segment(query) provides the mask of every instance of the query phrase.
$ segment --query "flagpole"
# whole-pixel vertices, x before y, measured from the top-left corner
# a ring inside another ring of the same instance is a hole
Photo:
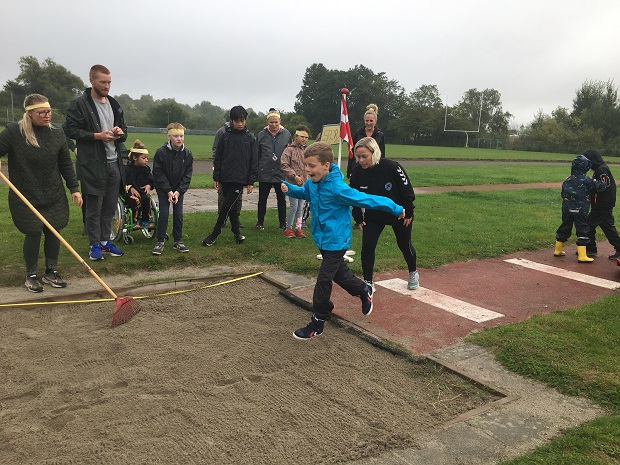
[[[339,144],[338,157],[338,167],[341,168],[342,150],[342,141],[345,140],[347,141],[347,155],[348,153],[347,161],[350,157],[351,151],[351,145],[352,141],[350,128],[348,118],[348,111],[346,107],[346,96],[349,92],[348,88],[343,88],[340,90],[341,94],[341,109],[340,132]]]
[[[343,100],[346,100],[346,95],[349,91],[345,88],[344,88],[340,90],[341,94],[341,106],[340,117],[341,119],[340,124],[342,124],[343,104]],[[339,138],[338,157],[338,165],[339,169],[341,168],[342,148],[342,133]]]

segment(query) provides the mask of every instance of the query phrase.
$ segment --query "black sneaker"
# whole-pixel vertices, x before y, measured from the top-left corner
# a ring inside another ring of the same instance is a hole
[[[255,229],[258,230],[263,230],[265,229],[262,223],[258,223],[255,225]]]
[[[308,340],[323,333],[325,320],[320,319],[313,313],[310,323],[306,326],[295,331],[293,333],[294,338],[301,340]]]
[[[216,240],[217,239],[210,234],[202,240],[202,244],[205,246],[212,246]]]
[[[611,260],[617,259],[620,258],[620,251],[616,251],[614,254],[609,256],[608,258]]]
[[[362,312],[364,316],[370,315],[373,309],[373,289],[371,285],[366,283],[366,289],[360,294],[360,298],[362,302]]]
[[[43,291],[43,286],[41,282],[39,280],[36,275],[26,276],[25,286],[29,291],[35,293],[39,293]]]
[[[153,251],[152,250],[152,255],[154,255],[158,256],[162,254],[165,246],[164,242],[160,242],[158,241],[155,245]]]
[[[57,271],[51,271],[47,273],[42,277],[42,282],[50,285],[55,288],[63,288],[67,286],[67,282],[63,280],[60,276]]]
[[[246,239],[244,235],[238,234],[239,235],[235,235],[235,240],[237,244],[240,244]]]
[[[186,253],[189,252],[189,248],[182,242],[177,242],[173,244],[173,249],[177,250],[182,253]]]

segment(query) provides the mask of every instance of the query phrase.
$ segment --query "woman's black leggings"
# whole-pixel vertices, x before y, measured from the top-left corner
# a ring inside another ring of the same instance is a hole
[[[23,253],[26,265],[26,270],[28,275],[33,275],[37,274],[41,237],[41,232],[26,235],[23,244]],[[60,247],[60,241],[47,227],[43,227],[44,241],[44,250],[46,271],[56,271]]]
[[[363,228],[362,248],[361,257],[364,280],[368,281],[372,281],[375,261],[375,251],[380,235],[387,224],[366,220],[366,224]],[[412,227],[413,221],[409,226],[405,227],[401,220],[400,221],[390,224],[394,232],[399,249],[400,249],[407,264],[409,272],[417,270],[416,251],[411,241]]]

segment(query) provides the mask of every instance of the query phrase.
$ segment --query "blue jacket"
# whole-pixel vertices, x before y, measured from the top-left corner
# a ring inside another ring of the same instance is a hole
[[[404,209],[386,197],[366,194],[349,187],[344,181],[344,177],[338,166],[332,163],[329,172],[325,178],[316,183],[308,178],[302,188],[284,181],[288,188],[286,195],[295,198],[304,199],[310,202],[311,219],[311,230],[313,241],[321,251],[336,251],[349,249],[351,241],[351,206],[370,209],[376,209],[392,213],[398,217]]]

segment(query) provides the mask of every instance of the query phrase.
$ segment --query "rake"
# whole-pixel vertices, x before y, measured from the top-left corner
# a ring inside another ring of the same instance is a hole
[[[130,297],[118,297],[112,290],[65,240],[59,233],[41,214],[5,175],[0,170],[0,177],[43,223],[91,274],[115,300],[115,307],[112,319],[112,328],[125,323],[132,319],[141,309],[139,302]]]

